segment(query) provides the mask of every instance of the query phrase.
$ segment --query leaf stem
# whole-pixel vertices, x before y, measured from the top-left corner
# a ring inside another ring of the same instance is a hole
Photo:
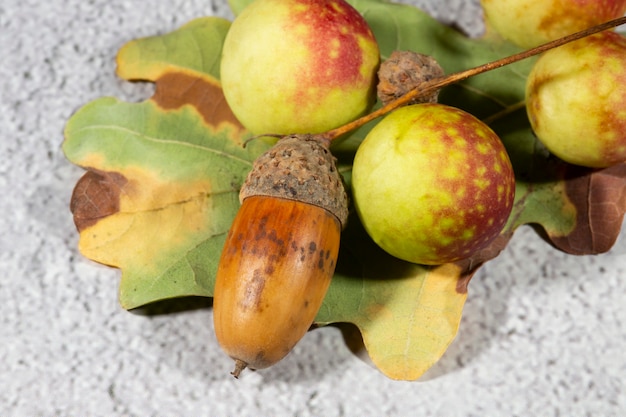
[[[486,72],[523,60],[542,53],[546,51],[580,39],[602,31],[607,30],[626,23],[626,15],[589,28],[546,43],[536,47],[472,68],[427,81],[420,84],[404,95],[382,107],[356,120],[320,135],[330,141],[356,129],[377,118],[383,116],[415,99],[429,94],[444,87],[464,80],[476,75]]]
[[[502,110],[487,117],[481,120],[484,124],[490,125],[501,118],[506,116],[519,110],[525,108],[526,103],[525,99],[518,102],[507,106]]]

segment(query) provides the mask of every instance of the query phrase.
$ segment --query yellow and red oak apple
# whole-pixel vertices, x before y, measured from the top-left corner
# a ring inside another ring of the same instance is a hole
[[[506,151],[498,136],[486,125],[472,115],[459,109],[440,104],[416,104],[393,111],[373,128],[358,149],[354,162],[352,178],[353,196],[357,212],[367,232],[377,244],[391,255],[410,262],[433,265],[464,259],[488,245],[499,235],[510,214],[514,200],[515,180],[512,166]]]
[[[224,42],[221,63],[221,79],[225,97],[235,115],[245,127],[255,134],[321,133],[349,122],[367,112],[375,101],[376,75],[380,59],[377,42],[367,23],[355,9],[343,0],[256,0],[244,9],[231,26]]]
[[[481,0],[482,5],[488,27],[493,28],[505,38],[524,48],[530,48],[624,15],[626,11],[626,0]]]
[[[539,139],[553,154],[570,163],[590,167],[606,167],[626,161],[626,37],[614,32],[607,31],[587,37],[544,53],[535,64],[527,80],[526,95],[526,106],[532,128]]]

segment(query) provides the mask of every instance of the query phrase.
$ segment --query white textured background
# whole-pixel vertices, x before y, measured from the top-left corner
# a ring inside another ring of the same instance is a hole
[[[126,83],[114,77],[114,56],[121,45],[134,38],[169,32],[195,17],[211,14],[231,17],[223,0],[164,1],[96,0],[2,0],[0,7],[0,315],[0,416],[523,416],[626,416],[626,239],[622,238],[610,253],[596,257],[571,257],[551,249],[528,228],[520,229],[503,255],[487,264],[472,281],[460,333],[451,348],[423,382],[392,382],[353,356],[346,348],[338,330],[329,327],[309,333],[287,359],[263,372],[247,373],[238,382],[228,374],[232,364],[219,350],[214,337],[210,309],[200,303],[192,309],[164,314],[154,310],[142,315],[123,311],[116,302],[119,272],[92,263],[76,252],[77,237],[68,208],[71,190],[82,171],[66,162],[60,151],[64,123],[77,108],[105,94],[136,101],[151,95],[151,86]],[[454,22],[476,35],[482,30],[478,0],[413,1],[446,22]]]

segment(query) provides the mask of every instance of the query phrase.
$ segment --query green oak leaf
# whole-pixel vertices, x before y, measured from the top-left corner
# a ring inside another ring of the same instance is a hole
[[[154,81],[157,86],[154,97],[141,103],[125,103],[113,98],[98,99],[81,108],[67,123],[63,150],[70,161],[89,170],[76,186],[72,200],[72,211],[80,234],[79,249],[87,258],[122,269],[119,298],[122,307],[130,309],[161,299],[191,295],[211,296],[213,279],[226,233],[239,206],[238,191],[255,158],[270,146],[261,140],[253,141],[246,147],[242,146],[248,135],[227,107],[216,77],[222,41],[230,24],[223,19],[208,18],[195,21],[170,34],[133,41],[123,47],[118,56],[118,72],[128,78]]]
[[[130,41],[119,52],[117,74],[125,80],[148,80],[157,84],[154,96],[142,103],[125,103],[113,98],[102,98],[85,105],[67,123],[63,148],[68,160],[88,170],[75,187],[71,207],[80,236],[79,248],[87,258],[122,269],[119,300],[127,310],[169,298],[185,296],[212,296],[215,273],[225,236],[239,206],[238,191],[255,158],[272,145],[258,138],[242,146],[250,136],[227,107],[219,82],[219,62],[222,44],[230,23],[218,18],[200,18],[168,34]],[[362,335],[363,342],[373,362],[387,377],[414,381],[442,356],[457,332],[470,278],[481,264],[498,255],[519,225],[533,223],[541,225],[555,245],[570,253],[597,253],[608,250],[615,240],[626,208],[626,165],[596,172],[573,167],[550,156],[532,134],[524,110],[524,82],[534,60],[530,59],[465,80],[441,91],[440,101],[467,110],[490,124],[503,140],[514,164],[517,182],[515,207],[505,229],[493,245],[461,263],[427,267],[403,262],[384,253],[368,237],[354,214],[343,234],[338,268],[315,322],[319,325],[341,322],[355,323]],[[355,0],[351,2],[368,20],[380,45],[383,60],[394,50],[412,50],[434,56],[449,74],[518,52],[518,48],[495,37],[472,39],[442,24],[415,7],[376,0]],[[375,120],[332,146],[341,172],[349,187],[353,155]],[[230,0],[235,15],[240,12],[251,0]]]
[[[149,37],[130,42],[124,45],[117,55],[118,66],[117,71],[118,75],[126,80],[141,79],[155,81],[162,75],[171,71],[192,71],[198,74],[212,75],[215,79],[220,79],[220,58],[224,38],[231,24],[228,20],[212,17],[194,19],[174,32],[160,36]]]
[[[353,216],[349,221],[347,230],[343,234],[338,267],[316,319],[318,325],[342,322],[354,323],[360,331],[365,348],[369,356],[378,369],[390,378],[398,380],[415,380],[437,362],[457,333],[464,304],[467,296],[466,285],[470,275],[463,264],[447,264],[436,267],[423,266],[402,261],[387,254],[369,238],[357,218]]]

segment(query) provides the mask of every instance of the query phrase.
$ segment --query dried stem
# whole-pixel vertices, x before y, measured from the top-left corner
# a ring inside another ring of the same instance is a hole
[[[516,54],[469,69],[458,72],[422,83],[401,97],[391,102],[375,111],[338,128],[329,131],[321,135],[331,141],[366,124],[371,121],[407,104],[412,100],[428,94],[447,86],[464,80],[473,76],[523,60],[542,53],[546,51],[580,39],[596,33],[604,31],[626,23],[626,16],[625,16],[592,27],[541,45]]]
[[[235,359],[235,368],[231,373],[234,377],[238,379],[242,371],[247,367],[247,363],[244,362],[238,359]]]
[[[507,106],[502,110],[493,114],[486,118],[482,119],[482,122],[489,125],[505,116],[524,108],[526,104],[525,99],[516,103]]]

